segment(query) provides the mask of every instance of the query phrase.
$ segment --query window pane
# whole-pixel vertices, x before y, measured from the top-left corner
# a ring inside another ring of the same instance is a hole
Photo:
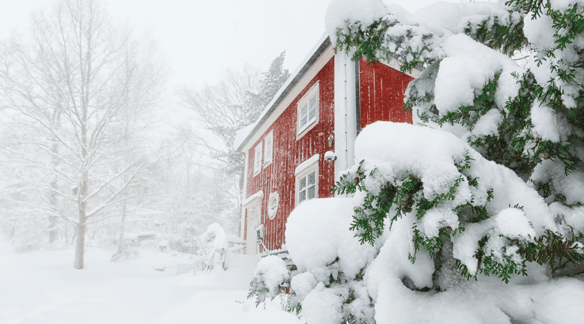
[[[316,108],[316,95],[315,95],[309,100],[309,104],[310,110],[312,110]]]
[[[315,186],[312,186],[307,189],[308,195],[308,199],[311,199],[315,198]]]
[[[265,155],[264,160],[267,161],[271,161],[272,153],[272,140],[271,138],[266,140]]]
[[[313,170],[313,172],[309,174],[307,178],[308,178],[308,185],[311,186],[309,185],[314,185],[315,183],[315,173]]]
[[[304,177],[300,179],[299,184],[299,190],[301,191],[305,189],[306,185],[306,177]]]
[[[306,116],[308,111],[308,104],[306,104],[301,107],[300,115],[301,113],[301,118]]]
[[[307,124],[308,120],[306,116],[302,118],[300,122],[300,125],[301,127]]]
[[[316,109],[314,109],[310,111],[309,118],[307,119],[311,120],[314,120],[316,116]]]
[[[299,203],[305,200],[306,200],[306,191],[301,191],[299,194]]]

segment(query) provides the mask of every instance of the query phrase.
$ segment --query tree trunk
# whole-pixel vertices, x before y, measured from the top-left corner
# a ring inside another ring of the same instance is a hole
[[[57,240],[58,231],[57,230],[57,216],[53,215],[49,215],[51,216],[48,216],[49,225],[48,234],[49,244],[51,244],[55,241]],[[49,201],[51,206],[55,209],[57,209],[57,197],[55,192],[51,192],[50,195]],[[56,181],[54,180],[50,183],[51,188],[56,189],[57,185]]]
[[[87,216],[86,215],[86,202],[84,201],[87,194],[87,181],[84,175],[80,188],[78,196],[79,215],[79,219],[77,224],[76,233],[77,234],[75,248],[74,269],[84,269],[84,256],[85,236]]]
[[[121,219],[120,230],[117,253],[121,253],[125,250],[125,246],[124,233],[125,229],[126,209],[126,201],[124,200],[122,204],[122,215]]]
[[[56,215],[51,215],[48,217],[49,225],[48,233],[49,237],[49,244],[51,244],[57,240],[58,231],[57,230],[57,220],[58,220]],[[59,153],[59,149],[57,141],[55,138],[51,138],[52,142],[51,150],[53,154],[51,163],[54,168],[58,167],[59,161],[57,157]],[[51,191],[49,201],[50,205],[54,210],[58,210],[58,200],[57,195],[55,191]],[[57,179],[55,176],[49,185],[53,190],[57,190]],[[57,124],[59,123],[60,117],[59,119],[60,113],[56,110],[54,120],[56,120]]]
[[[84,255],[85,237],[85,233],[86,227],[84,214],[82,219],[80,214],[80,220],[77,225],[76,232],[75,257],[74,262],[74,268],[79,270],[84,268]]]

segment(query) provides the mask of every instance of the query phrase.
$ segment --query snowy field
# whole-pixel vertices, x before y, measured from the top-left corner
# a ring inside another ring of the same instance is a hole
[[[12,253],[9,245],[0,242],[0,323],[5,324],[99,323],[116,324],[146,323],[151,324],[174,323],[305,323],[295,316],[280,310],[279,297],[264,307],[255,308],[255,303],[245,299],[257,260],[255,257],[239,256],[229,270],[202,275],[175,275],[177,263],[192,263],[188,258],[175,256],[165,253],[142,251],[139,259],[110,263],[111,251],[89,248],[86,254],[86,269],[79,271],[72,268],[73,250],[36,252],[16,254]],[[165,272],[155,271],[153,267],[165,267]]]

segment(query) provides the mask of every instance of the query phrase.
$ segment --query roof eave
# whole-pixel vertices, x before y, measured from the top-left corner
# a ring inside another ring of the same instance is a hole
[[[237,147],[236,151],[241,152],[248,143],[253,136],[261,127],[265,122],[271,115],[282,101],[297,84],[310,68],[318,59],[321,55],[328,47],[331,44],[330,37],[326,37],[313,53],[308,60],[304,65],[298,72],[291,76],[292,80],[285,86],[284,90],[280,92],[280,94],[275,101],[272,101],[269,109],[261,118],[256,124],[252,131],[248,134],[244,141]]]

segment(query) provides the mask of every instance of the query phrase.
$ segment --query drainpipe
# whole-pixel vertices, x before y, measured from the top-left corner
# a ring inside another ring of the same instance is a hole
[[[357,131],[356,119],[355,80],[355,68],[349,54],[339,51],[335,56],[335,66],[334,73],[335,85],[334,102],[335,106],[334,119],[335,126],[334,131],[334,151],[337,157],[335,161],[335,176],[337,178],[340,172],[347,169],[353,165],[354,155],[354,142]]]
[[[344,57],[344,68],[343,66],[344,71],[343,75],[344,81],[344,92],[343,90],[344,96],[344,120],[345,124],[344,131],[345,139],[344,143],[345,163],[345,169],[348,169],[349,165],[348,163],[349,159],[348,144],[348,110],[347,87],[347,61],[348,55],[343,55]]]

